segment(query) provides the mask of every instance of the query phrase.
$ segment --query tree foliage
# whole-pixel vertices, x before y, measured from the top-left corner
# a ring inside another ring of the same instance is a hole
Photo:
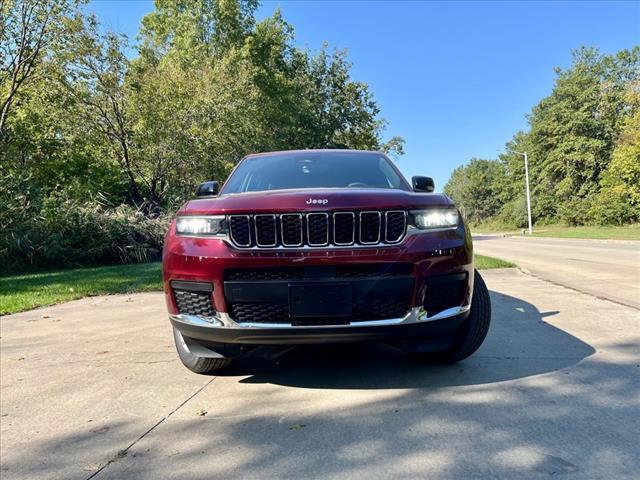
[[[332,51],[325,45],[317,52],[295,47],[293,28],[278,11],[260,22],[254,18],[258,0],[156,0],[155,10],[143,18],[135,51],[124,36],[104,30],[93,16],[83,13],[77,0],[1,0],[0,97],[0,175],[2,179],[0,220],[5,228],[0,236],[0,256],[20,257],[20,245],[31,245],[22,253],[30,255],[24,264],[43,265],[56,263],[55,256],[41,244],[45,237],[36,232],[49,232],[61,224],[46,212],[57,211],[52,205],[68,205],[110,221],[109,213],[125,203],[148,219],[164,215],[190,197],[198,182],[213,178],[223,181],[238,160],[251,152],[298,148],[352,148],[384,150],[395,156],[403,154],[403,139],[397,136],[384,143],[382,137],[386,124],[366,83],[351,79],[351,65],[345,51]],[[66,230],[79,216],[64,215]],[[126,245],[127,235],[111,237],[116,244]],[[39,261],[37,252],[50,252]],[[33,236],[23,227],[28,224]]]
[[[508,226],[523,226],[526,221],[524,167],[522,152],[528,152],[533,216],[537,222],[561,222],[572,225],[599,223],[626,223],[640,220],[637,209],[638,175],[637,147],[639,135],[637,121],[640,104],[638,100],[640,79],[640,46],[630,50],[624,50],[614,55],[602,55],[596,49],[583,48],[575,52],[572,66],[566,70],[556,69],[557,76],[553,91],[536,105],[529,116],[530,129],[526,132],[519,132],[507,143],[505,152],[494,161],[500,168],[494,182],[479,186],[484,192],[471,194],[459,180],[475,174],[476,167],[472,163],[456,170],[447,185],[447,191],[469,211],[485,211],[482,207],[485,198],[490,195],[499,203],[498,210],[473,218],[473,222],[497,221]]]

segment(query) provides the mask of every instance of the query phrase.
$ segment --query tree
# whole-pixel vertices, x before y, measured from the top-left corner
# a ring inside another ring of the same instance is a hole
[[[566,70],[556,69],[557,77],[552,93],[535,106],[529,116],[530,131],[516,133],[498,159],[501,167],[488,181],[476,181],[480,177],[474,160],[467,166],[455,170],[448,185],[452,196],[460,198],[473,221],[486,220],[486,198],[494,198],[499,206],[495,219],[509,226],[523,226],[526,219],[524,165],[521,152],[528,151],[533,221],[560,222],[575,225],[595,222],[620,223],[637,221],[637,144],[638,132],[635,118],[640,108],[640,46],[611,55],[602,55],[595,49],[583,48],[574,52],[573,64]]]
[[[475,224],[485,221],[497,214],[501,206],[498,192],[496,188],[499,178],[504,175],[502,165],[494,160],[474,159],[466,165],[456,168],[444,188],[444,192],[454,200],[458,206],[462,208],[468,221]]]
[[[64,36],[67,21],[75,10],[77,4],[64,0],[50,0],[45,2],[36,0],[0,0],[0,143],[6,134],[6,124],[12,108],[21,92],[29,88],[38,73],[37,68],[43,57],[50,54]]]
[[[599,188],[600,180],[610,161],[615,139],[619,134],[624,117],[629,113],[625,101],[625,93],[628,83],[638,79],[640,72],[640,47],[620,52],[616,55],[604,56],[594,49],[583,48],[575,52],[573,66],[565,71],[557,69],[558,77],[551,95],[543,100],[534,108],[530,117],[531,131],[531,156],[536,159],[537,177],[536,186],[546,204],[552,207],[541,212],[547,219],[556,216],[568,223],[581,223],[588,220],[588,208]]]
[[[602,187],[590,213],[597,222],[606,224],[611,223],[620,224],[640,221],[640,110],[636,109],[635,113],[626,118],[623,128],[614,148],[610,163],[602,178]],[[636,83],[630,87],[628,94],[629,103],[636,106],[640,106],[640,83]]]

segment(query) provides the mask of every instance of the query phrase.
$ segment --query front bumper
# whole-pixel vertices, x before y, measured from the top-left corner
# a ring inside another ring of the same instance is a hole
[[[450,343],[457,328],[468,317],[470,306],[465,306],[449,310],[432,317],[427,318],[421,308],[413,308],[405,317],[367,322],[355,322],[349,325],[327,326],[293,326],[289,324],[237,324],[225,314],[217,314],[215,318],[207,319],[198,316],[182,315],[170,315],[171,324],[186,337],[204,344],[276,345],[334,343],[405,340],[413,338],[423,339],[428,334],[436,346],[446,348]]]

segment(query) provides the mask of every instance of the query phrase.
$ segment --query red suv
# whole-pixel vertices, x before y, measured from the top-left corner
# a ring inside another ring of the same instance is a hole
[[[260,345],[291,345],[346,342],[379,341],[393,343],[421,361],[454,362],[472,354],[482,344],[490,324],[490,303],[487,287],[474,269],[471,234],[450,198],[433,192],[434,184],[429,177],[414,177],[410,186],[391,160],[381,152],[341,150],[302,150],[249,155],[239,163],[219,192],[217,182],[205,182],[198,188],[197,199],[189,201],[179,210],[166,238],[163,255],[164,289],[178,353],[186,368],[201,373],[226,367],[232,358]]]

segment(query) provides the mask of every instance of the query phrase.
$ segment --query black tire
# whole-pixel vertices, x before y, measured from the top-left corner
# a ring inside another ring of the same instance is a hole
[[[232,359],[225,357],[203,357],[195,355],[191,352],[182,335],[175,327],[173,331],[176,348],[180,359],[185,367],[195,373],[206,373],[222,369],[226,367],[231,363]]]
[[[414,353],[410,356],[418,361],[426,363],[454,363],[464,359],[471,355],[480,347],[484,340],[490,327],[491,315],[491,306],[489,293],[485,283],[476,269],[474,276],[474,288],[470,313],[466,320],[462,325],[452,345],[446,350],[439,352]]]

